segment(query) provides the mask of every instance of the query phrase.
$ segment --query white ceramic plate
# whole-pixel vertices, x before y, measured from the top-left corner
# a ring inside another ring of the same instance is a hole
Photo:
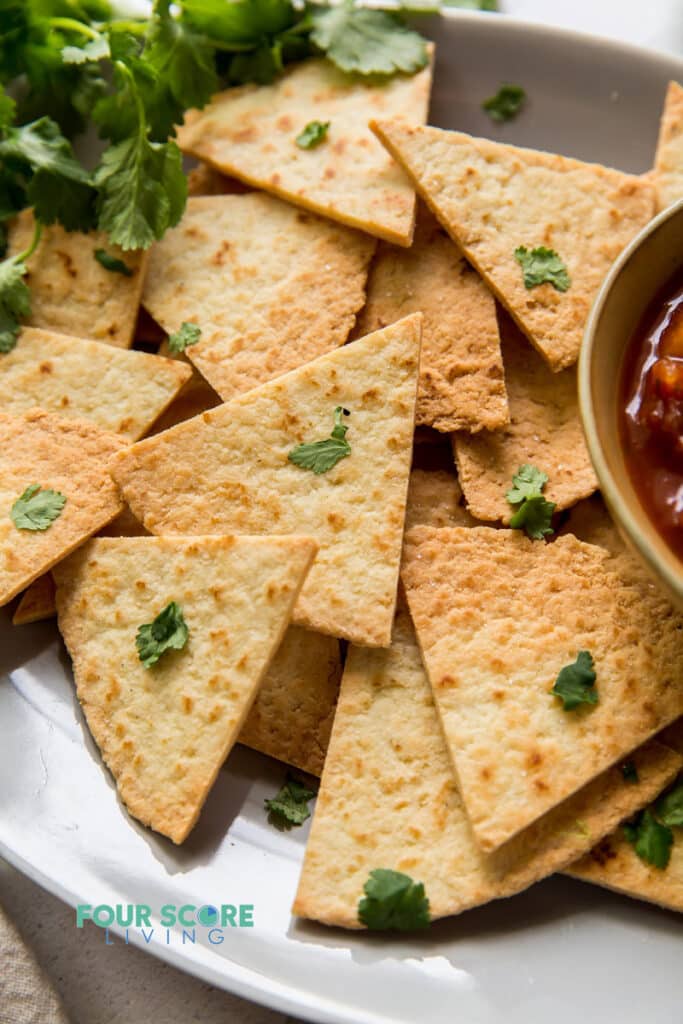
[[[424,1021],[440,1024],[576,1024],[576,1020],[639,1024],[646,1018],[661,1024],[680,1024],[682,999],[680,918],[560,877],[535,886],[525,894],[435,925],[423,938],[403,940],[345,933],[293,921],[289,912],[308,829],[282,835],[264,822],[263,798],[274,793],[284,774],[280,765],[238,747],[231,756],[189,841],[181,849],[133,823],[123,810],[86,729],[74,695],[69,665],[52,624],[12,629],[6,609],[0,615],[0,853],[39,883],[71,904],[194,904],[253,903],[255,928],[227,931],[222,945],[209,944],[206,929],[198,926],[196,945],[181,945],[177,931],[168,946],[154,937],[146,949],[211,983],[309,1020],[371,1024]],[[597,161],[637,173],[651,164],[666,81],[683,78],[682,61],[583,36],[529,25],[505,17],[461,14],[425,24],[439,47],[431,123]],[[480,103],[504,81],[523,84],[530,97],[519,120],[496,128],[480,110]],[[136,931],[129,940],[145,947],[145,939]]]

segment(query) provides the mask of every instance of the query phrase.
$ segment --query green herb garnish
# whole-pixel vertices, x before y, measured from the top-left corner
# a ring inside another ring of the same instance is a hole
[[[419,34],[405,26],[396,15],[385,11],[355,6],[352,0],[346,0],[340,4],[328,7],[311,6],[312,41],[335,64],[344,71],[364,75],[391,75],[397,72],[414,73],[427,65],[428,53],[425,41]]]
[[[636,853],[640,859],[660,869],[666,868],[669,862],[674,838],[671,829],[658,821],[650,809],[645,809],[630,822],[624,825],[623,830],[625,837],[634,847]]]
[[[598,694],[595,688],[596,676],[592,654],[587,651],[580,651],[575,662],[562,668],[556,680],[551,692],[563,700],[563,710],[571,711],[583,704],[594,705],[598,703]]]
[[[392,870],[379,868],[372,871],[364,886],[365,895],[358,903],[358,919],[371,930],[389,930],[408,931],[427,928],[430,923],[429,901],[425,894],[424,885],[413,881],[407,874]]]
[[[302,131],[296,138],[295,142],[301,149],[309,149],[314,148],[321,144],[326,138],[330,126],[330,122],[322,122],[315,120],[308,123]]]
[[[133,272],[122,260],[108,253],[103,249],[99,248],[94,251],[94,256],[104,269],[130,277],[133,277]]]
[[[174,354],[179,354],[185,351],[187,347],[194,345],[200,340],[201,334],[201,330],[198,325],[192,322],[183,322],[179,330],[169,335],[168,340],[169,350]]]
[[[678,781],[676,785],[657,801],[655,805],[655,812],[657,816],[666,826],[673,827],[683,827],[683,778]]]
[[[316,793],[308,788],[292,776],[288,774],[285,782],[275,797],[264,801],[264,805],[269,817],[269,822],[282,830],[288,830],[295,826],[301,826],[310,816],[308,802],[315,797]]]
[[[536,247],[530,251],[524,246],[519,246],[514,252],[514,257],[522,268],[524,284],[527,290],[548,282],[559,292],[565,292],[570,288],[571,281],[566,267],[555,250],[542,246]]]
[[[342,415],[350,416],[350,412],[339,406],[334,409],[335,424],[330,437],[318,442],[300,444],[290,451],[288,455],[289,461],[302,468],[308,469],[319,475],[331,469],[342,459],[351,454],[351,447],[345,438],[348,429],[342,422]]]
[[[491,119],[497,122],[506,122],[516,117],[526,100],[526,92],[521,86],[509,84],[503,84],[495,95],[490,97],[482,103],[482,109],[488,113]]]
[[[544,498],[542,492],[548,480],[547,475],[532,465],[526,464],[521,466],[512,479],[513,486],[506,494],[507,502],[517,507],[510,521],[511,528],[523,529],[531,539],[540,539],[554,532],[551,523],[556,504]]]
[[[59,492],[49,489],[42,489],[40,484],[31,484],[12,505],[10,516],[18,530],[43,531],[47,530],[60,515],[66,503],[66,497]]]
[[[137,630],[136,643],[139,659],[145,667],[149,668],[156,664],[166,651],[182,649],[188,641],[189,633],[181,608],[176,602],[172,601],[161,611],[151,623],[141,625]]]

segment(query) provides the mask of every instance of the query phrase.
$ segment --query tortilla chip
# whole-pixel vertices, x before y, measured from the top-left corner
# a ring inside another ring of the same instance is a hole
[[[549,544],[529,540],[518,531],[482,527],[442,529],[417,527],[406,538],[402,576],[425,663],[464,800],[478,842],[486,852],[497,848],[683,713],[683,619],[644,577],[622,576],[617,561],[601,549],[564,536]],[[594,656],[599,704],[565,712],[561,701],[550,692],[561,668],[573,663],[582,649]]]
[[[683,197],[683,86],[672,80],[668,87],[663,110],[655,159],[653,182],[657,195],[657,209],[662,210]]]
[[[13,625],[17,626],[31,624],[52,618],[56,614],[55,595],[55,586],[52,574],[48,572],[38,577],[23,593],[12,618]]]
[[[292,625],[288,630],[268,669],[250,712],[238,738],[239,742],[308,773],[319,776],[322,770],[333,722],[341,675],[339,640]]]
[[[462,432],[454,435],[453,444],[459,477],[470,513],[480,520],[509,522],[514,510],[506,498],[513,476],[523,464],[529,463],[546,472],[549,479],[543,494],[561,510],[590,495],[598,486],[584,439],[579,416],[575,369],[556,374],[550,371],[506,316],[501,321],[503,355],[511,423],[501,431],[473,436]]]
[[[89,727],[131,816],[180,844],[189,834],[220,768],[236,740],[270,660],[283,637],[295,599],[317,547],[309,537],[154,538],[96,539],[55,568],[59,625],[73,662],[77,693]],[[140,625],[151,622],[173,600],[180,605],[190,636],[183,650],[167,652],[149,669],[138,658],[135,636]]]
[[[17,417],[0,411],[0,431],[6,442],[0,449],[0,606],[5,604],[117,515],[124,506],[107,469],[108,459],[125,445],[118,436],[100,430],[90,422],[69,419],[35,409]],[[18,498],[33,484],[60,492],[67,499],[60,516],[43,531],[19,529],[11,518],[11,509]]]
[[[426,122],[432,75],[431,66],[411,76],[397,75],[388,79],[368,81],[344,73],[322,58],[291,65],[272,86],[245,85],[218,93],[204,110],[193,113],[177,131],[180,148],[249,184],[275,194],[295,204],[400,245],[411,245],[415,211],[415,193],[408,179],[373,136],[368,127],[369,116],[404,117],[413,124]],[[294,141],[312,119],[331,123],[324,143],[312,149],[301,149]]]
[[[569,532],[584,542],[602,547],[614,555],[624,553],[625,546],[600,494],[596,494],[591,497],[580,502],[570,509],[565,523],[558,532],[561,536]]]
[[[353,333],[358,337],[387,325],[410,313],[420,311],[424,314],[420,375],[416,421],[418,425],[429,425],[440,431],[495,429],[507,424],[508,414],[503,367],[494,299],[480,278],[471,268],[428,211],[423,208],[419,213],[414,244],[407,250],[381,242],[372,265],[367,287],[368,298]]]
[[[321,547],[294,613],[295,623],[372,646],[390,644],[411,457],[420,339],[420,315],[415,315],[326,355],[221,406],[133,446],[112,462],[112,471],[132,509],[151,532],[193,534],[231,532],[264,534],[297,531],[316,537]],[[349,410],[347,439],[352,453],[319,476],[290,462],[287,455],[300,443],[329,439],[336,405]]]
[[[142,436],[178,393],[191,374],[190,369],[178,362],[131,350],[116,351],[98,342],[33,328],[24,328],[13,351],[0,356],[0,404],[6,412],[17,414],[36,407],[71,418],[83,418],[91,421],[104,430],[123,435],[132,441]]]
[[[87,234],[66,231],[59,225],[43,226],[41,241],[28,262],[27,282],[31,291],[31,315],[24,321],[30,326],[56,331],[68,335],[93,339],[127,349],[132,343],[148,255],[140,251],[125,251],[110,243],[106,232],[94,231]],[[9,254],[15,255],[27,248],[33,234],[34,224],[31,210],[24,210],[11,224],[9,234]],[[121,259],[132,272],[132,276],[106,270],[94,257],[96,249],[103,249],[115,258]]]
[[[251,189],[235,178],[228,177],[206,163],[201,162],[188,173],[188,196],[210,196],[230,194],[243,194]]]
[[[146,308],[168,333],[177,331],[185,320],[201,327],[201,340],[185,350],[188,357],[225,401],[344,344],[364,301],[364,286],[374,243],[365,236],[303,212],[261,192],[238,196],[200,197],[189,200],[182,222],[152,248],[143,298]]]
[[[441,470],[426,470],[414,468],[410,475],[405,524],[406,531],[417,525],[440,527],[453,526],[471,526],[477,524],[464,507],[461,488],[454,473]]]
[[[476,843],[458,793],[429,686],[409,618],[405,613],[398,615],[391,649],[379,651],[351,647],[342,682],[339,704],[293,911],[298,915],[349,928],[360,928],[356,910],[370,871],[381,867],[405,872],[425,885],[432,919],[454,914],[497,898],[512,895],[571,861],[574,851],[585,848],[651,799],[658,786],[674,777],[683,759],[654,742],[636,753],[640,781],[635,785],[626,783],[619,768],[604,773],[492,856],[483,855]]]
[[[599,287],[616,256],[654,214],[654,188],[639,177],[569,158],[472,137],[462,133],[383,120],[370,126],[404,168],[426,202],[553,370],[558,371],[572,365],[578,357],[586,318]],[[572,285],[563,294],[547,282],[528,291],[514,253],[518,246],[554,248],[568,270]]]

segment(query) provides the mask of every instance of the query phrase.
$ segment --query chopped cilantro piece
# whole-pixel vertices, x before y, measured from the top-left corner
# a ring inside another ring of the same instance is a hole
[[[678,783],[658,800],[655,806],[655,812],[663,824],[670,827],[683,827],[683,777]]]
[[[35,531],[46,531],[60,515],[66,503],[66,497],[59,492],[49,489],[42,489],[40,484],[31,484],[13,504],[10,515],[17,529]]]
[[[364,886],[365,895],[358,903],[358,919],[371,930],[390,930],[409,931],[428,927],[430,923],[429,901],[425,894],[424,885],[413,881],[407,874],[392,870],[379,868],[372,871]]]
[[[315,120],[308,123],[302,131],[296,138],[296,143],[299,148],[306,149],[314,148],[321,144],[326,138],[330,126],[330,122],[322,122]]]
[[[36,221],[32,241],[25,251],[13,257],[7,258],[0,263],[0,353],[6,354],[15,347],[20,329],[20,318],[28,316],[31,309],[30,292],[24,280],[27,270],[26,261],[35,250],[41,237],[41,225]]]
[[[649,809],[642,811],[632,822],[623,825],[624,836],[634,847],[636,853],[640,859],[660,869],[666,868],[669,862],[674,838],[670,828],[660,823]]]
[[[419,34],[403,25],[395,15],[385,11],[354,6],[352,0],[347,0],[336,6],[316,6],[311,8],[312,40],[336,66],[345,71],[365,75],[390,75],[399,71],[413,74],[428,63],[428,53],[425,41]]]
[[[519,246],[514,252],[514,257],[522,268],[525,288],[530,289],[545,283],[551,284],[557,291],[565,292],[569,289],[571,282],[566,266],[554,250],[543,246],[535,247],[530,251],[524,246]]]
[[[348,428],[342,424],[342,415],[351,415],[348,411],[339,406],[334,411],[335,424],[330,438],[317,442],[300,444],[290,451],[288,455],[289,461],[302,468],[312,470],[317,476],[331,469],[342,459],[350,455],[352,450],[350,445],[345,438]]]
[[[568,711],[573,710],[582,704],[594,705],[598,703],[598,695],[595,688],[596,676],[592,654],[587,651],[580,651],[575,662],[562,668],[556,680],[551,692],[563,700],[563,710]]]
[[[168,342],[170,351],[174,354],[178,354],[184,352],[187,347],[195,344],[200,340],[201,334],[201,330],[198,325],[192,322],[184,321],[178,331],[169,335]]]
[[[520,111],[526,99],[526,92],[521,86],[510,84],[502,84],[496,94],[490,97],[482,103],[482,109],[487,112],[491,119],[497,122],[506,122],[515,118]]]
[[[169,650],[181,650],[187,642],[189,633],[181,608],[176,602],[172,601],[161,611],[151,623],[141,625],[137,630],[136,643],[139,659],[145,667],[149,668],[156,664],[164,653]]]
[[[309,789],[303,784],[288,773],[286,780],[274,798],[264,800],[264,805],[268,815],[269,822],[282,830],[288,830],[292,827],[302,825],[310,816],[308,802],[316,796],[315,791]]]
[[[621,768],[623,779],[628,782],[633,783],[639,783],[639,777],[635,763],[631,759],[622,764]]]
[[[103,249],[99,248],[94,251],[94,257],[102,266],[106,270],[124,275],[129,277],[133,276],[133,272],[122,260],[108,253]]]
[[[554,532],[551,524],[556,505],[543,497],[542,492],[548,480],[547,474],[528,463],[521,466],[512,479],[513,487],[506,493],[506,499],[510,504],[518,506],[510,520],[510,526],[515,529],[523,529],[531,539],[541,539]]]

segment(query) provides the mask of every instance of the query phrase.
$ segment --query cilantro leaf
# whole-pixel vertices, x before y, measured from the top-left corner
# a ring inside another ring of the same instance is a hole
[[[185,23],[172,17],[170,13],[170,0],[156,0],[143,54],[144,62],[158,75],[158,81],[177,104],[182,114],[186,108],[204,106],[218,87],[213,50],[203,36],[197,34]]]
[[[330,7],[316,6],[311,9],[312,30],[311,39],[340,70],[366,75],[390,75],[399,72],[413,73],[427,65],[428,53],[425,40],[417,33],[404,25],[395,14],[375,9],[355,7],[350,0],[339,5]]]
[[[308,788],[292,776],[288,774],[285,782],[274,798],[264,800],[264,804],[269,816],[269,822],[282,830],[288,830],[292,827],[302,825],[310,816],[308,802],[315,797],[316,793]]]
[[[187,347],[195,344],[200,340],[201,334],[201,330],[197,324],[185,321],[181,325],[180,329],[176,332],[169,335],[168,340],[169,348],[172,353],[177,354],[184,352]]]
[[[646,809],[637,816],[634,821],[623,826],[624,836],[634,847],[636,853],[640,859],[660,869],[666,868],[669,862],[674,838],[670,828],[658,822],[650,810]]]
[[[291,450],[288,455],[289,461],[302,468],[312,470],[317,476],[332,469],[342,459],[350,455],[352,450],[350,445],[345,438],[348,428],[342,424],[342,415],[351,415],[348,411],[339,406],[334,409],[335,424],[330,438],[317,442],[300,444]]]
[[[82,64],[91,61],[97,61],[110,57],[110,49],[107,37],[103,35],[98,35],[91,39],[82,47],[71,45],[66,46],[61,50],[62,60],[67,64]]]
[[[272,38],[284,33],[294,25],[297,19],[297,14],[290,0],[223,0],[181,0],[182,20],[215,43],[234,51],[255,49],[267,38]]]
[[[531,539],[541,539],[554,532],[551,524],[556,505],[543,497],[542,492],[548,480],[547,474],[528,463],[521,466],[512,479],[513,486],[506,494],[507,501],[513,505],[519,505],[510,520],[510,526],[515,529],[523,529]]]
[[[635,784],[639,782],[639,777],[636,765],[631,759],[622,764],[621,769],[624,781]]]
[[[173,600],[161,611],[151,623],[141,625],[137,630],[136,643],[139,659],[145,667],[149,668],[156,664],[164,653],[169,650],[181,650],[187,642],[189,635],[189,630],[184,619],[181,607]]]
[[[31,484],[12,505],[10,516],[18,530],[45,531],[59,517],[66,503],[66,497],[59,492],[49,489],[42,490],[40,484]]]
[[[15,347],[20,328],[20,318],[28,316],[31,310],[30,292],[23,278],[27,271],[25,263],[15,257],[6,259],[0,264],[0,353],[7,353]]]
[[[307,123],[303,130],[295,139],[296,144],[299,148],[306,149],[314,148],[321,144],[326,138],[330,126],[330,122],[323,122],[316,120]]]
[[[522,268],[525,288],[530,289],[544,283],[550,283],[557,291],[566,292],[572,283],[565,265],[555,250],[543,246],[535,247],[530,251],[524,246],[520,246],[514,250],[514,257]]]
[[[520,466],[517,472],[512,478],[513,487],[506,494],[507,501],[511,504],[517,504],[528,498],[535,497],[541,494],[548,481],[548,475],[531,464],[525,464]]]
[[[121,274],[128,277],[133,276],[133,271],[120,259],[111,255],[101,248],[94,249],[94,257],[101,265],[105,269],[109,271]]]
[[[482,103],[482,109],[488,113],[491,119],[497,122],[506,122],[516,117],[526,100],[526,92],[521,86],[510,84],[502,84],[496,94],[490,97]]]
[[[584,650],[579,652],[575,662],[562,668],[558,675],[551,692],[563,700],[563,710],[568,711],[573,710],[583,704],[594,705],[598,703],[598,694],[595,688],[596,676],[593,658],[590,652]]]
[[[424,885],[413,881],[411,877],[401,872],[380,868],[372,871],[364,886],[365,895],[358,903],[358,917],[361,923],[374,930],[392,930],[407,931],[426,928],[430,923],[429,901],[425,895]]]
[[[0,84],[0,130],[3,130],[12,124],[15,115],[16,107],[15,101],[5,92],[4,88]]]
[[[659,799],[655,805],[655,812],[663,824],[670,827],[683,827],[683,779],[680,779],[677,784]]]

